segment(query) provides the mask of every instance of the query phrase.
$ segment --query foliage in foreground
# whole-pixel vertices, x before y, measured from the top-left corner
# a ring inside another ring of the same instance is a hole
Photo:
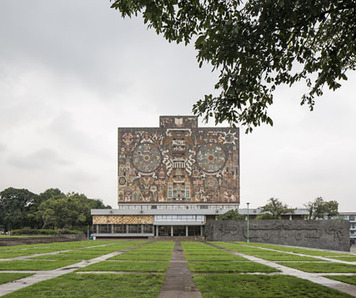
[[[317,298],[322,297],[328,297],[332,298],[337,297],[350,297],[350,296],[329,288],[301,279],[292,276],[278,275],[269,276],[265,275],[257,275],[223,274],[204,275],[193,275],[194,282],[201,292],[204,297],[313,297]]]
[[[38,283],[29,287],[16,291],[6,297],[91,297],[158,297],[164,278],[164,274],[126,274],[122,275],[114,274],[79,274],[71,273],[60,277]]]
[[[270,1],[264,0],[256,1],[252,0],[242,1],[238,0],[224,1],[211,0],[199,1],[177,1],[111,0],[113,8],[119,10],[123,17],[135,15],[142,16],[143,20],[159,34],[169,41],[189,43],[193,41],[197,52],[197,59],[200,66],[205,62],[211,64],[213,69],[220,72],[219,79],[214,88],[221,92],[216,96],[212,94],[207,95],[193,106],[194,113],[207,119],[214,116],[216,124],[226,120],[233,124],[239,123],[248,127],[246,131],[251,131],[253,126],[258,126],[262,123],[273,124],[272,120],[267,113],[269,106],[273,104],[273,93],[279,85],[290,86],[300,81],[304,82],[309,91],[301,97],[301,104],[307,104],[312,111],[314,104],[314,97],[322,95],[324,86],[333,91],[341,86],[340,81],[348,79],[345,72],[356,69],[356,27],[355,0],[315,0],[280,0]]]

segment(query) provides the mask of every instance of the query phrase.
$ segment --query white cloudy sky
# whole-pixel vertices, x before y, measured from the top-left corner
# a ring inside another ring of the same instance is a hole
[[[120,15],[110,7],[110,1],[80,0],[49,1],[45,0],[0,1],[0,190],[10,187],[26,188],[35,193],[54,187],[66,192],[76,192],[83,193],[92,198],[98,198],[116,208],[117,140],[117,127],[146,126],[158,126],[159,115],[189,115],[194,102],[206,93],[211,92],[216,76],[209,67],[198,69],[193,48],[169,43],[146,28],[141,19],[121,19]],[[319,196],[327,200],[338,200],[340,211],[356,211],[356,139],[355,135],[356,121],[356,73],[349,73],[349,80],[336,92],[328,92],[318,101],[314,112],[309,112],[307,107],[299,106],[299,100],[304,90],[302,85],[292,89],[280,88],[270,112],[276,126],[256,128],[253,134],[245,135],[241,132],[241,207],[246,206],[246,202],[250,202],[251,209],[264,205],[270,197],[277,197],[291,207],[299,207]]]

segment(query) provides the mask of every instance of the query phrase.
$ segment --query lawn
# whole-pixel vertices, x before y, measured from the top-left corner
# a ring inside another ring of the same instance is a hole
[[[1,284],[14,281],[25,277],[33,275],[34,274],[24,273],[0,273],[0,284]]]
[[[324,250],[312,249],[303,248],[287,246],[283,246],[270,244],[254,243],[250,243],[247,245],[252,246],[254,246],[268,248],[277,250],[282,251],[291,252],[308,255],[315,256],[330,257],[349,256],[351,255],[346,253],[340,252],[332,252]],[[240,245],[246,245],[246,243],[242,242],[233,242]]]
[[[169,266],[169,262],[157,262],[135,261],[104,261],[94,264],[93,264],[78,270],[81,271],[113,271],[134,272],[165,272]]]
[[[343,275],[336,275],[334,276],[330,275],[326,275],[328,276],[324,276],[324,277],[332,279],[346,283],[351,284],[356,286],[356,275],[351,276]]]
[[[12,293],[6,296],[7,297],[87,297],[158,297],[165,276],[162,274],[81,274],[70,273],[57,278],[45,281],[39,283]]]
[[[311,262],[305,263],[293,263],[289,262],[291,263],[283,263],[283,265],[289,267],[303,271],[313,273],[356,273],[356,265],[337,263],[330,263],[332,262],[326,263],[315,263]]]
[[[278,272],[279,270],[265,265],[254,262],[247,261],[239,262],[221,262],[217,261],[215,262],[189,262],[188,265],[189,269],[193,272],[236,272],[240,273],[245,272]]]
[[[218,274],[202,275],[193,275],[193,279],[195,284],[199,289],[204,297],[260,297],[311,297],[322,298],[351,297],[338,291],[313,283],[309,281],[290,276],[280,275],[273,275],[269,276],[265,275],[258,275],[224,274]]]
[[[8,261],[0,262],[0,270],[19,270],[21,271],[34,270],[38,271],[51,270],[63,267],[77,263],[77,261],[69,260],[52,261],[36,260],[15,260],[13,261]]]

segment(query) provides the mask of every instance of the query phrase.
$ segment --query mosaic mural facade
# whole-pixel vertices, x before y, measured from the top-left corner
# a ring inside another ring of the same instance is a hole
[[[118,203],[163,202],[223,202],[239,203],[239,130],[231,128],[198,128],[198,119],[194,116],[160,116],[160,128],[118,128]]]
[[[93,224],[145,224],[153,224],[154,220],[154,216],[144,216],[146,215],[134,216],[126,215],[122,216],[110,215],[111,216],[105,215],[103,216],[95,215],[93,217]]]

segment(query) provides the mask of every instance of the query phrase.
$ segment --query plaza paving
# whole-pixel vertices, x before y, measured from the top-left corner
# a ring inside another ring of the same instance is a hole
[[[159,296],[160,298],[189,297],[195,298],[203,296],[193,282],[192,275],[189,269],[187,261],[180,241],[176,241],[174,247],[169,268],[165,273],[166,277],[161,289]],[[100,262],[104,261],[108,259],[150,244],[152,241],[139,245],[109,253],[93,258],[52,270],[45,270],[41,271],[33,270],[1,270],[0,273],[13,273],[17,272],[26,273],[33,273],[33,275],[0,285],[0,296],[5,295],[40,282],[61,276]],[[261,264],[280,270],[280,273],[261,273],[259,272],[247,274],[280,274],[293,276],[310,281],[331,288],[335,289],[352,296],[356,298],[356,286],[337,281],[326,277],[328,275],[356,275],[356,273],[309,273],[282,265],[280,262],[266,260],[258,257],[237,252],[220,246],[214,243],[208,243],[208,247],[213,247],[231,254],[243,257],[250,261]],[[2,259],[0,261],[19,260],[25,260],[37,256],[54,255],[66,252],[71,252],[80,250],[81,249],[73,249],[59,250],[54,252],[40,253],[24,256]],[[342,260],[338,260],[322,256],[312,256],[321,261],[326,262],[352,265],[356,266],[356,262],[350,262]],[[259,247],[268,251],[281,252],[293,255],[304,256],[309,255],[292,253],[275,249],[265,248]],[[110,246],[112,243],[97,245],[93,241],[93,245],[85,248],[97,248]],[[105,273],[122,274],[128,274],[128,272],[113,271]],[[352,246],[350,256],[356,256],[356,249]],[[104,273],[102,272],[92,272],[90,273]],[[257,246],[251,246],[253,249]],[[78,274],[84,272],[76,272]]]

